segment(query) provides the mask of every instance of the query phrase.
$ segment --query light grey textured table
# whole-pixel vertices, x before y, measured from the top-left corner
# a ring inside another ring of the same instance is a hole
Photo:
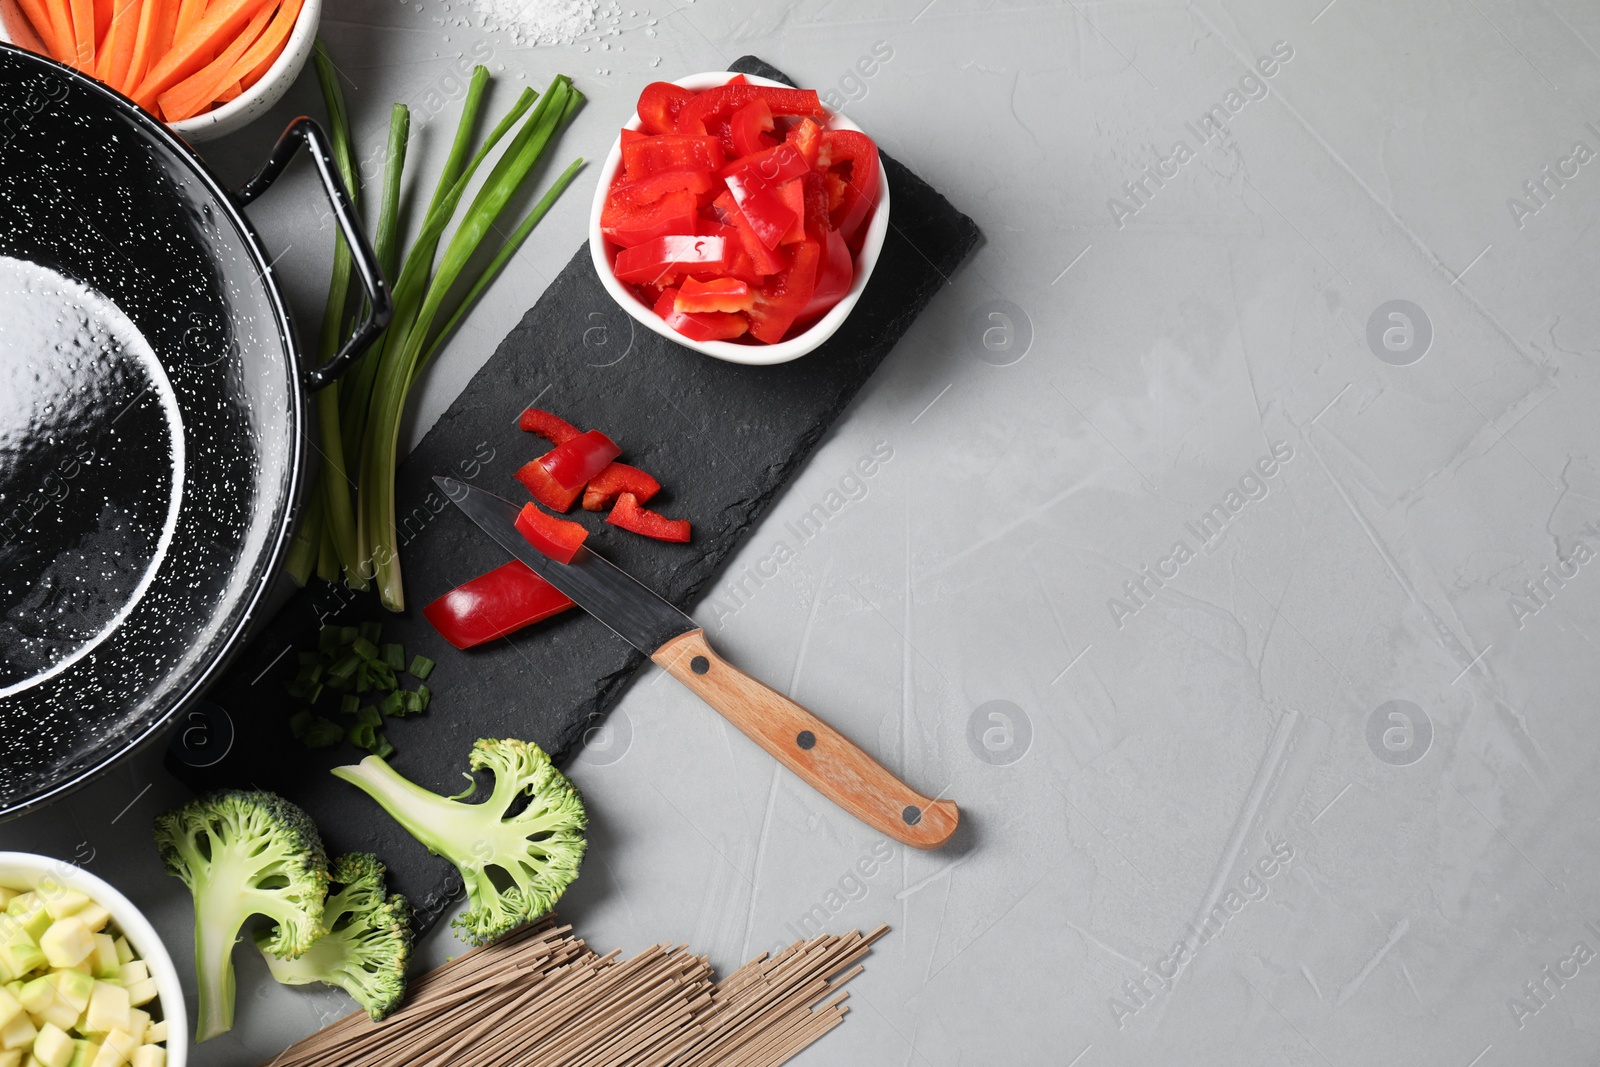
[[[970,826],[957,847],[930,855],[894,848],[828,805],[654,668],[641,678],[574,772],[596,815],[591,859],[561,912],[600,948],[685,940],[725,969],[810,927],[894,926],[853,986],[849,1022],[801,1059],[807,1064],[1441,1065],[1592,1064],[1600,1054],[1600,838],[1594,640],[1600,632],[1600,487],[1594,233],[1600,209],[1600,9],[1572,0],[1333,0],[1005,5],[966,0],[621,7],[577,46],[527,48],[459,22],[465,4],[339,1],[324,23],[365,144],[377,144],[391,100],[417,106],[424,168],[436,168],[457,104],[456,56],[475,47],[509,86],[570,72],[591,100],[561,150],[600,158],[642,84],[760,54],[803,82],[851,98],[849,114],[977,220],[988,242],[906,337],[733,566],[753,564],[880,441],[894,456],[759,594],[700,607],[728,655],[808,703],[921,786],[958,800]],[[83,858],[150,908],[180,954],[189,946],[187,896],[158,870],[146,827],[180,792],[148,757],[46,812],[0,828],[0,843]],[[433,421],[583,239],[588,187],[584,181],[541,228],[429,376],[416,424]],[[346,1007],[340,995],[282,990],[241,950],[239,1029],[198,1052],[199,1065],[253,1064]],[[304,171],[253,210],[307,319],[315,319],[330,241]],[[228,177],[241,177],[295,110],[320,111],[309,75],[273,117],[206,153]],[[425,945],[431,961],[456,949],[438,934]]]

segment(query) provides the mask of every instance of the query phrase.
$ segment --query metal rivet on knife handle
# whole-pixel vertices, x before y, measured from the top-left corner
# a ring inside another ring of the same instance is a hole
[[[912,847],[931,849],[945,844],[956,830],[960,812],[952,801],[926,797],[905,784],[856,745],[805,708],[723,661],[706,641],[703,630],[695,630],[672,638],[658,648],[652,659],[719,712],[745,734],[825,796],[878,831]]]

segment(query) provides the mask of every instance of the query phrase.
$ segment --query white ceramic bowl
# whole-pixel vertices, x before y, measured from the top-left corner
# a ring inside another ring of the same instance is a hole
[[[838,329],[858,300],[871,275],[881,251],[889,224],[890,198],[887,176],[881,166],[879,203],[867,227],[860,254],[855,257],[855,276],[849,292],[805,332],[775,344],[744,344],[727,341],[694,341],[672,329],[631,291],[630,287],[616,279],[611,261],[613,255],[601,231],[601,217],[607,195],[621,164],[621,141],[619,135],[601,168],[591,211],[589,242],[595,269],[608,292],[626,312],[645,327],[681,345],[722,360],[751,365],[771,365],[791,361],[816,349]],[[673,83],[697,92],[722,85],[734,78],[735,72],[719,71],[690,75]],[[835,113],[827,128],[865,132],[845,117]],[[788,89],[784,83],[749,75],[745,76],[750,83]],[[643,124],[636,113],[625,126],[634,131]]]
[[[233,100],[200,115],[169,125],[172,130],[187,141],[198,143],[216,139],[238,130],[263,114],[280,100],[300,74],[314,48],[322,7],[322,0],[303,0],[299,15],[282,52],[272,66],[256,83]],[[0,19],[0,39],[11,42],[9,34]]]
[[[67,887],[84,893],[109,911],[113,921],[126,937],[140,959],[145,960],[151,975],[157,983],[160,1015],[168,1023],[167,1067],[185,1067],[189,1040],[189,1026],[184,998],[177,971],[170,956],[154,929],[135,905],[108,883],[74,865],[61,860],[29,853],[0,852],[0,886],[17,889],[32,889],[48,876]]]

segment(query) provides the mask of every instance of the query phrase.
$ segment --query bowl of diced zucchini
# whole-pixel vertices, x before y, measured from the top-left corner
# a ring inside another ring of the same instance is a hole
[[[23,853],[0,852],[0,1067],[184,1067],[188,1027],[182,991],[173,962],[151,925],[129,900],[103,880],[63,860]]]

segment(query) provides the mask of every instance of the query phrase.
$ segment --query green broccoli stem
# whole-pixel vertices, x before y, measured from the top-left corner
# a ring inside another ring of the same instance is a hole
[[[332,774],[360,788],[376,801],[385,811],[434,854],[456,861],[448,842],[459,848],[470,848],[473,835],[481,835],[484,828],[482,819],[472,813],[473,806],[442,797],[416,784],[398,773],[381,757],[369,756],[357,764],[333,768]]]
[[[233,1024],[235,997],[235,979],[232,954],[244,917],[232,903],[206,901],[197,901],[195,927],[195,960],[198,989],[198,1005],[196,1019],[196,1042],[202,1042],[231,1030]]]

